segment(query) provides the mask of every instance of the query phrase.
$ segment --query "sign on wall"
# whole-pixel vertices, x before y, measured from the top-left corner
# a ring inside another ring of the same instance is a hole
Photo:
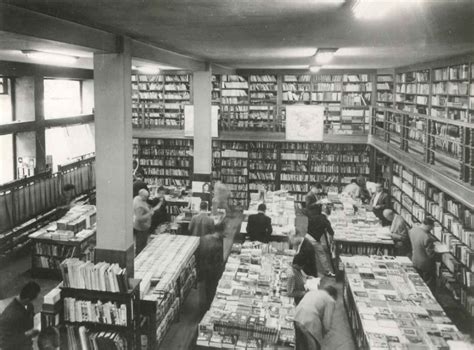
[[[194,105],[185,105],[184,111],[185,131],[185,136],[194,136]],[[218,106],[212,106],[211,113],[211,137],[218,137]]]
[[[324,132],[325,108],[324,106],[310,105],[291,105],[286,107],[286,140],[299,141],[323,141]]]

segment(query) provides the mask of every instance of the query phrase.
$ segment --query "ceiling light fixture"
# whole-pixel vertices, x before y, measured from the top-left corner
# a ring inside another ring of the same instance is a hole
[[[363,20],[379,20],[385,17],[394,7],[399,6],[402,1],[393,0],[389,1],[371,0],[356,0],[352,8],[353,13],[355,18]]]
[[[313,65],[309,66],[309,71],[312,73],[318,73],[321,69],[322,67],[318,65]]]
[[[149,65],[145,66],[141,66],[133,67],[131,68],[135,69],[141,73],[146,74],[151,74],[149,75],[157,74],[160,72],[160,68],[156,66],[152,66]]]
[[[49,64],[72,64],[77,63],[78,57],[67,55],[55,53],[47,52],[32,50],[22,50],[22,53],[29,58],[43,62]]]
[[[324,48],[322,49],[318,49],[315,56],[315,62],[319,65],[323,65],[328,63],[332,60],[335,53],[338,49],[336,48]]]

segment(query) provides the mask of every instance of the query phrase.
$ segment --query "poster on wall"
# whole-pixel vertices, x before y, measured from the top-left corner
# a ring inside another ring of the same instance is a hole
[[[194,136],[194,105],[185,105],[184,113],[185,127],[185,136],[190,136],[190,137]],[[211,113],[211,137],[218,137],[218,106],[212,106]]]
[[[297,141],[323,141],[324,132],[325,108],[324,106],[310,105],[291,105],[286,107],[286,140]]]

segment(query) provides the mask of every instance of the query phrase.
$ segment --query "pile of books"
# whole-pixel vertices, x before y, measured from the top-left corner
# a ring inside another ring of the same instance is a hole
[[[120,268],[118,264],[112,264],[101,262],[94,264],[89,261],[85,262],[75,258],[70,258],[65,260],[59,265],[62,276],[64,287],[79,289],[83,289],[103,291],[114,292],[127,292],[129,288],[126,269]]]
[[[66,326],[68,344],[66,349],[73,350],[98,350],[102,349],[117,350],[126,350],[129,348],[126,339],[118,333],[114,332],[93,332],[82,326],[78,328],[71,326]]]
[[[367,343],[367,349],[406,349],[410,348],[437,349],[448,349],[447,340],[460,340],[462,335],[447,316],[419,275],[414,269],[410,260],[406,257],[376,256],[355,256],[351,257],[341,257],[346,276],[344,296],[353,328],[355,328],[359,344]],[[350,316],[359,314],[357,318]]]
[[[251,199],[248,210],[244,211],[244,215],[256,214],[258,211],[258,205],[263,203],[267,206],[266,215],[272,219],[272,225],[277,226],[289,226],[294,228],[296,219],[295,202],[295,198],[286,191],[280,190],[281,191],[266,192],[264,202],[258,193],[251,193]]]
[[[276,255],[269,245],[252,242],[248,242],[241,245],[234,245],[231,253],[226,264],[225,270],[218,285],[215,297],[208,312],[204,316],[199,325],[198,345],[220,348],[255,348],[281,346],[291,346],[294,342],[294,331],[293,324],[294,306],[292,298],[287,297],[286,292],[287,277],[286,272],[292,261],[294,251],[286,251]]]

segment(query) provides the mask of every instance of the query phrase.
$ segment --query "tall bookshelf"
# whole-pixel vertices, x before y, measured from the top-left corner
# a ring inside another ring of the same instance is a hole
[[[427,115],[429,108],[430,86],[430,69],[425,69],[423,70],[405,72],[396,74],[396,84],[395,82],[396,90],[396,108],[403,111],[414,112],[421,114]]]
[[[279,145],[273,142],[259,141],[249,142],[249,157],[248,161],[249,177],[249,192],[257,192],[262,185],[269,191],[273,191],[280,187],[278,174],[279,174],[280,165],[279,158]]]
[[[290,191],[288,192],[296,197],[296,202],[304,202],[305,196],[309,190],[309,153],[310,143],[285,142],[281,144],[280,165],[281,166],[280,177],[281,188]]]
[[[166,127],[184,129],[184,106],[191,103],[192,99],[191,85],[192,79],[190,74],[154,74],[156,75],[132,73],[132,125],[137,128],[149,128]]]
[[[312,93],[312,103],[325,106],[326,112],[325,128],[328,133],[333,133],[341,129],[341,111],[342,89],[342,84],[343,74],[322,74],[313,76]]]
[[[394,99],[394,74],[377,74],[376,89],[377,92],[376,97],[376,105],[382,107],[393,107]]]
[[[283,75],[282,82],[282,104],[292,104],[299,103],[310,104],[311,100],[311,75],[307,74],[295,75]]]
[[[417,225],[427,216],[432,217],[436,223],[433,234],[434,238],[448,247],[449,253],[443,254],[437,271],[438,279],[438,285],[451,294],[453,298],[469,315],[474,316],[474,278],[472,273],[474,269],[474,208],[467,207],[429,181],[423,176],[412,171],[396,161],[378,153],[377,164],[384,164],[378,168],[378,177],[386,179],[385,184],[386,188],[392,196],[393,209],[403,217],[410,226]]]
[[[134,139],[134,155],[138,158],[140,166],[144,169],[145,175],[145,182],[151,185],[159,185],[185,187],[191,185],[191,180],[193,165],[193,141],[190,139],[169,139],[147,138]]]

